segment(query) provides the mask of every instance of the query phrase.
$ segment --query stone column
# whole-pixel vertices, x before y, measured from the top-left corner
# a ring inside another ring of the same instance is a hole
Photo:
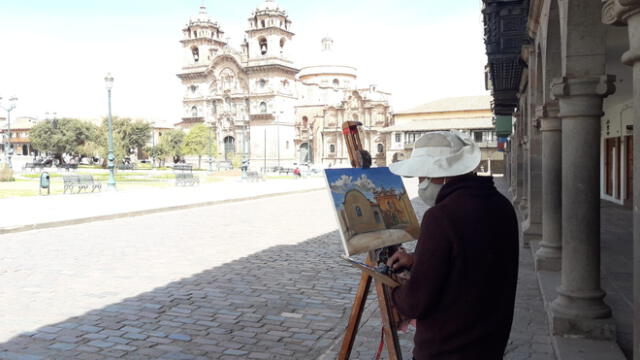
[[[602,301],[606,294],[600,287],[600,138],[603,99],[615,90],[613,76],[602,76],[570,79],[565,77],[555,81],[552,90],[555,97],[559,99],[562,124],[562,235],[563,241],[561,283],[558,289],[558,297],[551,303],[552,315],[552,330],[555,335],[584,336],[591,338],[615,339],[615,326],[611,320],[611,309]]]
[[[536,109],[536,114],[531,114],[531,120],[528,125],[529,138],[528,145],[529,150],[528,157],[528,164],[527,168],[528,172],[527,192],[528,208],[526,226],[523,239],[525,246],[529,245],[531,241],[536,241],[541,240],[542,236],[542,140],[538,125],[541,114],[538,114]]]
[[[623,63],[633,67],[634,101],[634,142],[633,187],[634,191],[633,206],[633,239],[634,255],[633,260],[634,274],[633,278],[634,288],[634,335],[633,360],[640,360],[640,190],[640,145],[640,0],[608,0],[603,7],[603,23],[613,25],[628,25],[630,49],[622,56]]]
[[[559,108],[557,102],[550,102],[539,109],[541,124],[540,130],[542,135],[542,241],[535,257],[536,271],[559,271],[561,267],[562,229],[562,155],[561,122],[559,116]]]

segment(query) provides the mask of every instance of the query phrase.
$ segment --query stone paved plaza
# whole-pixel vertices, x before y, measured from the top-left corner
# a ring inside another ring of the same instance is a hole
[[[314,191],[307,193],[49,229],[0,235],[0,274],[3,311],[0,315],[0,359],[335,359],[359,278],[358,272],[341,262],[337,257],[342,251],[326,191]],[[529,254],[523,249],[514,328],[505,359],[553,359],[543,310]],[[380,321],[374,296],[371,295],[352,359],[372,359],[380,339]],[[412,334],[402,334],[401,339],[405,358],[410,358]]]

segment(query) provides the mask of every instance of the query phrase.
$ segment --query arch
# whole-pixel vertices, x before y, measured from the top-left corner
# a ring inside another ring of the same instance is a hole
[[[379,153],[383,153],[384,151],[384,145],[382,143],[378,143],[377,146],[377,152]]]
[[[199,48],[195,45],[191,47],[192,54],[194,61],[194,62],[198,62],[200,57],[199,50]]]
[[[266,85],[266,80],[264,79],[260,79],[258,82],[260,88],[264,88]]]
[[[264,28],[266,27],[266,23],[265,20],[261,20],[261,27]]]
[[[286,38],[282,37],[280,40],[280,48],[284,48],[284,47],[286,43]]]
[[[235,152],[235,138],[232,136],[227,136],[223,139],[225,155],[225,160],[230,160],[230,159],[233,155]]]
[[[400,152],[396,153],[395,153],[392,158],[392,163],[396,163],[397,162],[405,159],[405,154]]]
[[[545,12],[549,14],[546,19],[547,23],[543,28],[546,29],[545,40],[544,46],[541,48],[542,56],[543,95],[542,95],[546,103],[552,101],[551,90],[551,85],[554,78],[558,78],[562,76],[562,60],[561,29],[558,5],[557,1],[550,1],[545,4],[549,10]]]
[[[363,216],[363,213],[361,207],[356,205],[354,208],[355,210],[356,216],[361,217]]]
[[[378,225],[379,224],[383,221],[382,220],[380,213],[376,210],[374,210],[374,215],[375,221]]]
[[[267,104],[265,102],[261,102],[259,105],[260,109],[260,113],[265,114],[267,113]]]
[[[197,106],[193,105],[195,106],[192,106],[191,111],[191,116],[195,118],[196,117],[198,117],[198,110]]]
[[[266,38],[262,37],[258,39],[259,43],[260,51],[262,55],[266,55],[268,51],[268,42]]]
[[[602,22],[602,3],[598,1],[589,1],[565,0],[559,2],[559,13],[561,21],[561,38],[562,60],[562,76],[569,78],[577,78],[593,76],[600,76],[605,74],[606,60],[606,26]],[[585,34],[589,34],[589,41],[584,40]]]
[[[300,145],[300,162],[303,163],[307,163],[311,162],[311,158],[310,149],[309,143],[305,142]]]
[[[308,121],[309,121],[307,116],[303,116],[302,121],[302,126],[305,128],[309,127],[308,126]]]

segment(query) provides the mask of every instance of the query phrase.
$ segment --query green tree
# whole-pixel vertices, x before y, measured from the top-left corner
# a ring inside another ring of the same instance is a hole
[[[98,127],[91,123],[75,119],[64,118],[39,123],[32,128],[30,134],[30,138],[33,148],[39,151],[54,154],[57,159],[61,160],[64,153],[76,155],[82,153],[81,150],[97,140],[98,134]],[[92,154],[83,154],[86,155],[94,155]]]
[[[211,129],[203,124],[199,124],[190,129],[184,139],[183,148],[183,153],[187,155],[198,155],[198,168],[201,168],[201,160],[202,156],[208,153],[210,143],[212,155],[216,153],[215,135],[211,133]]]
[[[113,117],[112,119],[113,137],[113,149],[116,160],[116,164],[120,161],[129,156],[133,150],[143,149],[151,137],[151,125],[141,120],[132,120],[128,118]],[[102,157],[106,159],[108,152],[108,120],[104,119],[100,132],[99,143]]]
[[[160,158],[165,159],[169,157],[172,158],[178,157],[183,155],[182,148],[185,136],[184,132],[180,130],[176,129],[172,129],[163,133],[159,143],[156,147],[158,156]]]

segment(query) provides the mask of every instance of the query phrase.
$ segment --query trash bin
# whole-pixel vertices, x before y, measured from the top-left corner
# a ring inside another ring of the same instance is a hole
[[[39,194],[42,195],[42,190],[45,189],[47,190],[47,195],[50,195],[50,176],[48,172],[42,172],[40,176],[40,181]]]

